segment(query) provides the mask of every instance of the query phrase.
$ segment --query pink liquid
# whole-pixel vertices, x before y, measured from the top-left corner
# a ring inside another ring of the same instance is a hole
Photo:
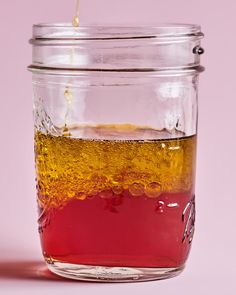
[[[124,191],[123,193],[106,199],[96,196],[81,201],[76,199],[72,199],[62,208],[52,208],[42,213],[40,219],[40,233],[42,246],[46,259],[51,259],[63,262],[88,265],[140,267],[178,267],[183,265],[188,257],[194,228],[194,200],[191,193],[164,193],[158,198],[147,198],[145,195],[137,197],[132,196],[128,191]]]

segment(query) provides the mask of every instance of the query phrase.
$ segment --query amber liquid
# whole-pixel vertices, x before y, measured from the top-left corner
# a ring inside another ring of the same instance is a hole
[[[35,142],[39,216],[39,229],[43,252],[46,260],[88,265],[148,267],[177,267],[183,265],[187,258],[189,251],[194,229],[194,179],[196,140],[195,136],[188,137],[157,139],[161,137],[168,137],[168,133],[127,125],[119,126],[101,126],[78,129],[78,135],[83,138],[74,138],[62,136],[53,136],[36,131]],[[122,138],[118,140],[113,138]]]

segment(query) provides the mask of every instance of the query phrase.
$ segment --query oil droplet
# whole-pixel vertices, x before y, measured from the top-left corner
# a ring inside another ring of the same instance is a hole
[[[138,183],[134,183],[130,185],[129,188],[129,192],[134,196],[141,196],[144,192],[144,186],[142,184]]]
[[[73,99],[73,95],[69,87],[66,87],[64,92],[64,96],[66,100],[67,106],[67,108],[65,116],[65,122],[63,130],[63,136],[68,137],[72,136],[71,135],[71,134],[67,126],[68,117],[70,110]]]
[[[76,5],[75,12],[74,16],[75,15],[73,19],[72,24],[75,28],[78,27],[79,27],[79,15],[80,1],[78,0],[76,0]]]
[[[63,129],[63,136],[68,137],[72,136],[71,135],[71,134],[67,126],[67,125],[66,123]]]
[[[85,200],[86,199],[86,195],[83,193],[79,193],[76,195],[76,199],[81,200]]]
[[[113,193],[117,195],[119,195],[123,192],[123,188],[120,186],[114,186],[112,189]]]
[[[164,212],[164,208],[165,204],[163,201],[158,201],[156,206],[155,211],[160,214],[162,214]]]
[[[68,104],[71,105],[73,99],[73,95],[69,87],[66,87],[64,92],[64,96],[66,99]]]
[[[48,149],[46,147],[42,147],[42,153],[43,155],[47,155]]]
[[[73,19],[72,23],[74,27],[79,27],[79,17],[77,16],[76,15]]]
[[[101,192],[99,193],[101,194],[99,194],[101,198],[106,199],[108,199],[112,197],[113,196],[113,192],[110,190],[105,190]]]
[[[153,198],[159,197],[161,193],[161,185],[157,182],[152,182],[147,185],[145,189],[145,193],[148,197]]]

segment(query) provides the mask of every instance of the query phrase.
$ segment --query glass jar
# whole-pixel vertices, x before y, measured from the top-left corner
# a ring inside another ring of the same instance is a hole
[[[203,52],[200,43],[203,36],[198,25],[167,24],[154,27],[83,27],[75,28],[69,24],[40,24],[33,27],[33,63],[29,68],[33,76],[36,175],[39,213],[39,230],[43,254],[49,269],[60,276],[76,279],[96,281],[141,281],[167,278],[179,274],[183,269],[189,253],[194,232],[195,210],[195,175],[197,120],[197,90],[199,73],[204,70],[200,65],[200,56]]]

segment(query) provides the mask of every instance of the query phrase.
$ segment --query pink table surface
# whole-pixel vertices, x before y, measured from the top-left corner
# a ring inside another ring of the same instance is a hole
[[[115,0],[81,0],[81,22],[134,22],[138,23],[153,22],[181,22],[201,24],[206,37],[203,42],[206,52],[201,60],[207,70],[200,78],[198,155],[197,176],[197,213],[196,232],[190,258],[185,271],[181,276],[168,280],[143,283],[121,284],[99,284],[69,281],[57,278],[46,270],[41,256],[37,231],[37,219],[34,177],[32,106],[31,76],[25,69],[31,60],[31,48],[27,42],[31,35],[32,23],[52,21],[70,21],[75,1],[42,0],[38,1],[26,0],[0,0],[0,56],[1,66],[0,81],[1,91],[0,124],[1,128],[0,173],[1,192],[0,201],[0,294],[110,294],[132,292],[132,294],[187,294],[236,294],[235,278],[236,274],[236,242],[235,219],[236,197],[235,193],[236,177],[236,143],[235,128],[236,124],[235,69],[235,60],[236,44],[235,37],[236,19],[235,15],[236,7],[236,0],[219,0],[215,1],[197,0],[144,0]]]

